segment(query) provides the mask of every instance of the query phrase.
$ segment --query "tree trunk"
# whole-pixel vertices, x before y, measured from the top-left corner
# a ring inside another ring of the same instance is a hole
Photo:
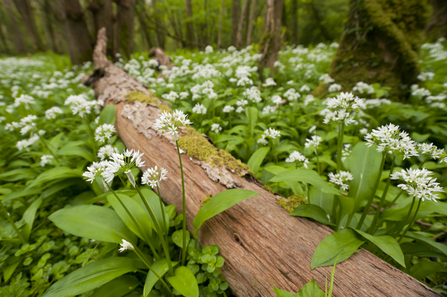
[[[252,0],[249,17],[247,28],[246,45],[247,46],[251,44],[251,38],[253,26],[253,24],[255,21],[255,17],[256,17],[255,13],[256,5],[257,0]]]
[[[185,24],[186,22],[186,34],[187,44],[188,48],[193,48],[194,42],[195,44],[194,31],[194,25],[192,19],[193,15],[192,8],[192,0],[185,0],[185,5],[186,19]]]
[[[132,53],[133,47],[134,25],[134,20],[135,0],[119,0],[117,4],[118,4],[117,15],[117,24],[118,40],[119,50],[123,57],[129,60]]]
[[[0,20],[0,39],[3,44],[4,50],[4,52],[8,55],[12,54],[11,53],[10,48],[9,48],[7,40],[3,31],[3,24]]]
[[[36,22],[35,21],[31,5],[30,6],[29,0],[13,0],[14,3],[22,18],[23,23],[30,35],[32,41],[33,47],[39,51],[44,51],[45,47],[39,35]]]
[[[350,91],[357,82],[362,81],[370,84],[377,83],[390,88],[390,99],[403,100],[409,95],[410,85],[417,82],[416,78],[419,72],[419,59],[418,50],[424,39],[423,31],[430,15],[428,0],[380,0],[358,1],[351,0],[348,23],[339,43],[339,47],[332,61],[329,74],[337,83],[342,85],[344,91]],[[315,95],[322,96],[328,87],[320,85],[315,91]]]
[[[162,48],[165,48],[165,43],[164,36],[162,30],[162,22],[159,16],[161,13],[161,12],[158,7],[157,4],[158,1],[154,0],[152,0],[152,3],[155,13],[154,12],[155,18],[156,29],[158,44],[158,46]]]
[[[50,46],[53,52],[60,54],[62,53],[61,49],[59,49],[57,44],[56,42],[55,33],[52,25],[53,23],[52,16],[52,12],[49,0],[43,0],[42,6],[42,10],[43,14],[41,19],[42,19],[48,35],[48,39],[50,44]]]
[[[232,0],[232,44],[233,45],[235,46],[237,43],[237,37],[238,23],[240,15],[240,0]]]
[[[114,35],[113,26],[113,15],[112,0],[94,0],[89,3],[88,9],[92,12],[94,25],[94,29],[95,35],[101,27],[106,27],[107,37],[110,41],[107,45],[107,55],[114,57],[113,56],[114,52],[113,47],[113,33]]]
[[[260,69],[265,68],[273,68],[276,61],[278,61],[278,53],[280,49],[281,45],[281,23],[284,1],[285,0],[267,0],[267,8],[265,24],[265,30],[262,37],[260,44],[261,51],[262,55],[260,61]],[[261,75],[262,74],[262,70],[260,70]]]
[[[25,45],[24,41],[22,37],[23,35],[18,24],[18,21],[11,3],[10,0],[3,0],[7,13],[8,12],[9,16],[8,21],[9,19],[9,26],[7,26],[8,35],[11,36],[15,49],[17,53],[22,55],[26,53]]]
[[[217,50],[219,50],[221,47],[221,43],[222,25],[223,17],[225,6],[225,0],[222,0],[221,5],[221,9],[219,15],[218,32],[217,46]]]
[[[150,48],[154,47],[154,44],[152,40],[150,27],[148,23],[149,16],[148,15],[145,0],[136,0],[136,14],[138,18],[141,28],[143,32],[142,32],[144,36],[148,46],[148,48]]]
[[[298,35],[298,22],[299,24],[298,15],[298,0],[292,0],[291,22],[291,28],[292,34],[291,40],[293,44],[297,45],[299,44]]]
[[[193,231],[192,221],[199,210],[203,199],[209,194],[214,195],[228,188],[236,187],[250,190],[260,193],[257,197],[247,199],[204,223],[199,233],[198,239],[201,245],[218,244],[225,263],[221,272],[235,295],[240,297],[275,296],[273,285],[281,289],[296,292],[313,277],[323,287],[332,267],[321,267],[310,271],[310,264],[313,252],[320,241],[332,232],[329,228],[306,219],[293,217],[276,203],[276,196],[260,187],[259,183],[248,175],[244,178],[246,165],[239,163],[227,153],[214,147],[191,127],[181,128],[180,145],[186,152],[182,157],[185,175],[186,205],[186,217],[188,230]],[[177,152],[174,147],[174,138],[168,133],[163,134],[154,128],[155,120],[159,118],[161,107],[165,109],[167,104],[151,95],[138,81],[108,61],[105,56],[106,42],[105,33],[102,29],[98,35],[98,41],[93,58],[95,68],[99,71],[86,79],[86,83],[92,85],[98,98],[117,107],[116,126],[119,135],[129,149],[136,149],[143,153],[146,166],[162,166],[168,170],[170,176],[161,186],[162,199],[167,203],[176,205],[176,211],[182,213],[182,200],[180,174]],[[370,296],[415,296],[434,297],[440,295],[410,276],[384,262],[365,250],[361,250],[336,267],[333,297]],[[214,159],[224,153],[228,161],[237,164],[233,171],[228,170],[227,164],[213,167],[209,162],[197,160],[191,151],[202,145],[201,149],[211,150]],[[142,93],[137,97],[153,101],[149,104],[138,101],[126,102],[126,95],[132,92]]]
[[[433,13],[431,18],[427,26],[425,27],[424,32],[427,36],[427,39],[432,42],[436,40],[441,37],[447,38],[447,2],[444,0],[432,0],[431,2],[433,9]]]
[[[310,2],[309,4],[312,12],[316,21],[316,23],[321,33],[326,40],[327,41],[331,41],[332,39],[326,29],[323,25],[322,23],[322,19],[318,10],[316,6],[315,2]]]
[[[59,4],[62,5],[59,18],[64,24],[66,35],[65,35],[70,58],[72,64],[80,64],[87,61],[90,61],[93,48],[91,39],[84,16],[84,13],[80,4],[79,0],[59,0]]]
[[[242,45],[243,31],[245,24],[247,20],[247,16],[249,8],[250,2],[250,0],[245,0],[245,1],[240,18],[239,24],[237,32],[236,43],[236,47],[238,48]]]

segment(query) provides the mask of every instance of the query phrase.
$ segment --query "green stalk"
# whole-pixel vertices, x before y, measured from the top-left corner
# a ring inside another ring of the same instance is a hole
[[[281,108],[280,110],[281,104],[279,104],[278,107],[278,115],[276,119],[275,126],[275,131],[277,128],[278,122],[281,115]]]
[[[342,156],[343,140],[344,128],[344,124],[340,122],[339,127],[338,143],[337,150],[337,170],[339,173],[342,168]]]
[[[87,119],[83,118],[82,118],[87,127],[87,130],[91,141],[94,157],[96,162],[97,158],[97,145],[94,136],[94,134]]]
[[[394,170],[395,164],[395,160],[396,156],[393,156],[392,164],[391,164],[389,176],[383,193],[380,201],[375,213],[373,221],[368,230],[368,231],[371,230],[372,231],[374,229],[378,219],[381,212],[381,210],[384,205],[386,198],[387,193],[390,185],[391,180],[391,176]]]
[[[59,160],[55,153],[52,151],[46,142],[46,141],[36,130],[36,133],[41,141],[43,145],[50,153],[55,159],[58,164],[59,162]]]
[[[164,250],[165,256],[167,259],[168,267],[171,274],[174,275],[174,271],[173,270],[168,246],[163,235],[163,233],[160,226],[158,221],[152,209],[145,199],[141,191],[138,187],[135,187],[139,195],[150,215],[152,219],[157,230],[157,232]]]
[[[171,289],[169,287],[160,275],[152,269],[150,264],[146,261],[145,257],[143,256],[141,251],[136,247],[134,247],[134,250],[137,255],[144,263],[148,268],[148,269],[154,273],[154,274],[162,283],[167,289],[171,296],[174,296]]]
[[[159,198],[161,213],[162,211],[163,223],[163,224],[166,230],[166,242],[168,241],[167,237],[169,228],[170,227],[166,225],[166,218],[165,214],[164,207],[161,197],[159,186],[159,180],[157,183],[157,190]]]
[[[25,239],[22,234],[19,230],[15,223],[10,216],[5,206],[4,206],[2,201],[0,201],[0,206],[4,212],[6,216],[7,219],[12,226],[16,233],[22,243],[22,244],[26,244],[27,241]]]
[[[124,208],[126,212],[132,220],[135,225],[136,226],[137,226],[141,234],[144,238],[144,239],[149,246],[155,258],[160,258],[160,257],[153,246],[152,246],[151,242],[145,235],[140,225],[129,210],[122,201],[119,197],[111,187],[109,187],[114,196],[115,196],[120,203],[123,208]]]
[[[181,173],[182,189],[183,209],[183,222],[182,227],[183,231],[182,238],[182,259],[181,263],[183,267],[185,265],[187,249],[186,248],[186,237],[185,235],[187,231],[186,228],[186,200],[185,193],[184,176],[182,163],[179,145],[177,138],[176,140],[176,144],[179,160]]]
[[[396,196],[389,206],[390,207],[386,207],[388,208],[393,206],[399,197],[403,194],[404,190],[401,190],[397,196],[396,194]],[[373,230],[371,234],[373,234],[377,231],[378,227],[379,226],[383,223],[383,219],[379,219],[379,221],[375,228]],[[395,226],[399,224],[395,224],[392,230],[391,230],[389,235],[391,235],[394,230]]]
[[[419,201],[415,212],[413,217],[409,222],[407,227],[403,233],[399,238],[398,240],[399,244],[400,242],[404,237],[414,222],[415,219],[420,207],[422,200],[423,199],[419,199]],[[408,214],[406,220],[408,219],[410,212],[411,214],[412,207],[414,203],[415,197],[413,197],[413,202]]]
[[[366,217],[368,210],[371,205],[373,200],[381,178],[381,176],[386,158],[386,154],[384,153],[383,152],[383,157],[381,162],[379,172],[373,189],[366,205],[364,209],[360,220],[356,228],[359,229],[361,228]]]
[[[315,152],[317,160],[317,168],[319,175],[321,175],[320,168],[319,156],[316,148],[315,147]]]

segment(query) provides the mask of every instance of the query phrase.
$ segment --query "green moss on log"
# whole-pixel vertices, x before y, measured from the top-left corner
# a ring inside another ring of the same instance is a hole
[[[298,195],[294,195],[287,198],[281,197],[275,202],[278,204],[290,213],[299,206],[303,204],[307,204],[307,200],[302,196]]]
[[[124,96],[128,102],[130,102],[139,101],[148,104],[154,104],[162,110],[165,111],[170,112],[172,111],[169,107],[165,105],[160,103],[160,102],[153,94],[149,93],[149,95],[138,91],[133,91]]]

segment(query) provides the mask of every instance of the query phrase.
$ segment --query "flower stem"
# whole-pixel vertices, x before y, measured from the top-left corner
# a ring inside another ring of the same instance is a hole
[[[159,198],[161,213],[162,211],[163,222],[164,228],[165,226],[166,234],[166,242],[168,241],[167,239],[169,228],[169,227],[166,223],[165,209],[162,201],[159,186],[159,182],[157,182],[157,190]]]
[[[391,176],[394,170],[395,164],[395,160],[396,156],[394,156],[392,162],[388,179],[384,190],[380,201],[375,213],[373,221],[371,225],[370,226],[368,231],[371,230],[371,231],[378,228],[378,225],[377,228],[375,226],[379,217],[382,208],[385,202],[387,193],[390,185],[391,180]]]
[[[380,183],[381,176],[386,158],[386,154],[384,152],[383,154],[382,160],[380,166],[380,167],[373,190],[372,189],[371,194],[364,209],[360,220],[356,228],[359,229],[361,228],[366,217],[369,207],[370,207],[375,196],[376,191],[378,187],[379,181]],[[351,217],[353,214],[352,212]]]
[[[182,238],[182,259],[181,263],[183,267],[184,266],[186,259],[186,237],[185,235],[187,231],[186,228],[186,200],[185,193],[184,176],[182,163],[179,145],[177,140],[176,139],[176,144],[179,160],[181,173],[182,189],[183,209],[183,222],[182,227],[183,231]]]
[[[87,127],[87,130],[91,141],[93,152],[93,154],[96,162],[97,159],[97,145],[94,136],[93,130],[91,128],[90,123],[86,120],[88,119],[82,118],[84,122]]]
[[[46,141],[38,132],[36,132],[40,139],[43,145],[50,153],[55,159],[58,164],[59,162],[59,160],[55,153],[51,150]]]
[[[344,130],[344,124],[340,122],[339,127],[338,143],[337,150],[337,170],[339,173],[342,168],[342,154]]]
[[[22,243],[22,244],[26,244],[26,242],[27,242],[23,236],[23,235],[19,230],[15,223],[10,216],[5,206],[4,206],[2,201],[0,201],[0,206],[4,212],[6,216],[7,219],[11,225]]]
[[[317,160],[317,166],[318,174],[321,175],[320,169],[320,165],[319,156],[316,148],[315,147],[315,152]]]
[[[400,244],[400,242],[404,237],[412,225],[415,219],[420,207],[422,200],[423,199],[419,199],[419,201],[415,212],[413,217],[409,222],[407,227],[400,237],[399,237],[398,241]],[[407,220],[411,212],[412,208],[414,204],[415,197],[413,197],[413,201],[406,219]]]
[[[153,221],[162,245],[163,247],[164,252],[167,259],[168,267],[170,271],[171,274],[174,275],[174,271],[173,270],[168,246],[163,235],[160,225],[155,215],[155,214],[149,204],[148,204],[141,191],[138,187],[135,187],[139,195],[150,215]]]

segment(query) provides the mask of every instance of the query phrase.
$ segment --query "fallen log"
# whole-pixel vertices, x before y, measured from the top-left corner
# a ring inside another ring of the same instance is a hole
[[[289,216],[288,212],[275,203],[276,199],[275,195],[263,189],[255,180],[250,178],[248,167],[234,159],[227,153],[214,147],[192,128],[187,127],[181,130],[180,146],[186,153],[182,157],[185,175],[186,197],[186,214],[188,231],[193,232],[192,221],[199,210],[203,199],[209,194],[214,195],[229,188],[237,187],[259,192],[258,196],[244,201],[206,222],[201,228],[198,238],[201,245],[218,244],[225,261],[222,272],[235,296],[275,296],[272,284],[281,289],[296,292],[314,277],[323,289],[327,275],[330,276],[331,267],[321,267],[310,271],[310,263],[314,250],[321,240],[332,232],[328,227],[312,221]],[[144,153],[144,159],[148,167],[157,166],[167,168],[169,178],[161,184],[161,193],[165,202],[176,206],[176,211],[182,213],[182,199],[179,162],[173,139],[171,135],[161,133],[154,128],[154,124],[162,110],[167,108],[166,103],[154,97],[136,80],[108,61],[105,55],[106,47],[106,37],[104,28],[98,32],[98,39],[94,54],[95,73],[87,80],[94,89],[99,101],[103,100],[108,104],[115,104],[117,109],[116,127],[119,135],[128,148],[139,150]],[[337,265],[335,279],[333,296],[441,296],[423,284],[365,250],[361,249],[349,259]]]

